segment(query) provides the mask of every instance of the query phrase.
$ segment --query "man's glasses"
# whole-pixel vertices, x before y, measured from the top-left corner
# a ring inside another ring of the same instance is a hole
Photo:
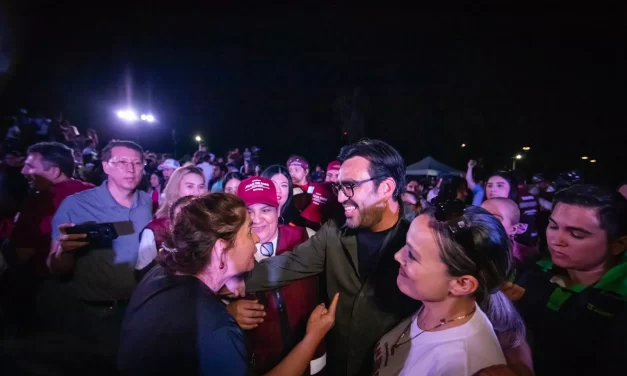
[[[359,181],[351,182],[340,182],[331,184],[333,192],[337,197],[340,191],[348,198],[354,197],[354,189],[359,186],[365,183],[376,180],[382,178],[382,176],[378,176],[367,179]]]
[[[133,171],[142,170],[146,164],[142,161],[138,161],[140,160],[135,161],[123,160],[111,160],[108,162],[119,170],[124,171],[128,171],[129,167],[133,166]]]

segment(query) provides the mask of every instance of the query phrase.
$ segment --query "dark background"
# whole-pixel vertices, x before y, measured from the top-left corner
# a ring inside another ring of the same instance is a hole
[[[626,179],[625,52],[626,41],[624,7],[596,4],[585,7],[538,8],[433,6],[426,8],[308,8],[284,6],[242,7],[238,10],[224,9],[201,3],[186,8],[173,1],[162,7],[148,2],[113,3],[22,1],[4,6],[0,23],[3,52],[1,60],[12,64],[0,77],[0,112],[6,116],[21,107],[53,117],[61,111],[80,129],[94,127],[103,139],[141,136],[141,143],[150,150],[165,151],[172,149],[172,128],[176,128],[180,138],[179,155],[195,150],[194,135],[201,134],[212,150],[221,153],[234,146],[260,145],[264,163],[284,162],[290,153],[300,153],[325,166],[342,144],[364,136],[384,139],[398,148],[409,164],[429,155],[463,170],[468,158],[485,157],[488,169],[511,165],[511,157],[527,144],[533,148],[518,165],[531,172],[582,168],[587,175],[613,180]],[[129,126],[115,119],[115,111],[126,106],[126,76],[131,78],[134,109],[151,108],[160,123]],[[357,99],[354,106],[346,106],[363,121],[363,127],[343,125],[338,105],[342,98]],[[580,159],[583,154],[599,161],[594,165]]]

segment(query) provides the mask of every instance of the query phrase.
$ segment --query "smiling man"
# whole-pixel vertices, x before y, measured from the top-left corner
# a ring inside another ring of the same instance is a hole
[[[592,185],[576,185],[556,193],[546,235],[551,258],[538,263],[542,270],[533,270],[519,276],[515,285],[509,287],[510,297],[515,301],[539,350],[534,352],[534,364],[537,374],[597,374],[609,375],[624,373],[624,358],[627,348],[627,261],[625,257],[627,246],[627,201],[616,191]]]
[[[91,184],[72,179],[75,165],[71,149],[61,143],[51,142],[44,142],[33,145],[29,148],[24,166],[21,172],[28,181],[31,191],[22,204],[10,238],[11,249],[18,264],[22,266],[19,285],[12,289],[12,294],[16,299],[11,306],[11,310],[19,321],[33,319],[35,291],[42,280],[50,277],[46,262],[52,239],[52,219],[63,200],[70,195],[92,188]]]
[[[25,200],[17,219],[14,230],[11,236],[11,243],[19,260],[30,263],[34,274],[38,278],[49,277],[46,261],[50,247],[52,228],[52,218],[63,200],[70,195],[92,188],[92,184],[72,179],[75,165],[71,149],[61,143],[51,142],[44,142],[33,145],[29,148],[22,172],[28,182],[32,192]]]
[[[342,163],[338,180],[333,186],[346,215],[346,223],[338,223],[332,220],[323,225],[319,231],[306,242],[298,246],[291,252],[265,259],[257,265],[246,282],[248,293],[272,289],[299,279],[323,273],[326,284],[325,298],[330,299],[335,293],[340,292],[335,325],[327,337],[328,356],[327,360],[328,374],[339,375],[363,375],[371,373],[374,346],[381,336],[418,308],[417,303],[400,292],[396,284],[399,267],[393,258],[396,251],[403,247],[409,223],[402,219],[400,203],[401,188],[405,186],[405,172],[404,161],[398,152],[385,142],[377,140],[366,140],[344,147],[338,156]]]

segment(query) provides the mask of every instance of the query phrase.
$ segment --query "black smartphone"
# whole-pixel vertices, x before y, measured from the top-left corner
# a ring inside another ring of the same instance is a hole
[[[72,234],[88,234],[84,241],[92,243],[108,242],[118,238],[118,233],[113,223],[89,223],[85,224],[77,225],[67,228],[65,233]]]

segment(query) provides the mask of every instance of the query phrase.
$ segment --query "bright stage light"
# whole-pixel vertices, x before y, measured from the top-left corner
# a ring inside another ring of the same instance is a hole
[[[122,119],[128,121],[135,121],[139,120],[137,114],[132,110],[128,109],[126,110],[121,110],[117,112],[117,116]]]

